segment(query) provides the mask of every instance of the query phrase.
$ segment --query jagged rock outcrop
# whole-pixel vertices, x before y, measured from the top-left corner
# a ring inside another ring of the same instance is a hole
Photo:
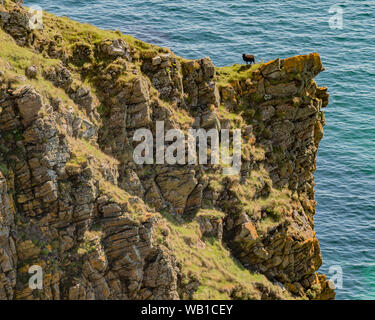
[[[319,55],[315,53],[251,66],[215,67],[209,58],[190,61],[176,56],[168,49],[153,46],[117,32],[105,31],[87,26],[83,35],[79,23],[44,13],[44,30],[31,30],[26,9],[6,0],[0,8],[0,234],[0,299],[182,299],[186,298],[279,299],[330,299],[335,296],[325,276],[316,273],[322,262],[319,244],[314,232],[313,217],[315,213],[314,178],[317,151],[325,122],[322,108],[328,105],[327,88],[319,88],[313,80],[323,69]],[[135,129],[146,128],[156,135],[156,121],[164,121],[164,129],[181,129],[184,133],[189,128],[242,129],[242,162],[240,174],[223,176],[221,165],[205,164],[135,164],[132,151],[140,142],[133,140]],[[32,264],[43,268],[43,290],[31,289],[28,283]]]
[[[321,128],[325,124],[322,112],[322,100],[316,96],[317,87],[313,79],[323,69],[319,56],[314,54],[281,60],[278,59],[262,66],[248,79],[234,83],[229,90],[234,93],[238,104],[248,103],[247,112],[252,112],[251,123],[259,144],[265,150],[265,158],[262,163],[272,182],[273,188],[281,189],[287,187],[291,197],[298,198],[284,208],[278,208],[277,200],[263,212],[247,212],[237,217],[229,217],[229,229],[232,229],[233,239],[228,238],[243,263],[285,283],[293,283],[313,274],[313,270],[317,270],[322,263],[317,239],[313,230],[313,217],[315,205],[313,188],[314,184],[313,172],[316,165],[317,146],[322,136]],[[256,236],[248,224],[261,223],[269,216],[274,220],[279,210],[284,210],[282,222],[273,226],[261,237]],[[233,189],[233,193],[237,198],[242,192]],[[252,102],[252,95],[258,95],[259,100]],[[244,185],[250,182],[248,178],[243,180]]]

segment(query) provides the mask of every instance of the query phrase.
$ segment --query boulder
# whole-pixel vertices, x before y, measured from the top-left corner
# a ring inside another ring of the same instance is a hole
[[[15,91],[13,94],[16,98],[15,99],[22,119],[22,123],[26,126],[30,125],[38,117],[38,113],[43,109],[43,103],[41,95],[36,91],[32,88],[28,86],[24,86]]]
[[[30,67],[26,68],[25,73],[28,78],[33,79],[37,77],[38,71],[37,67],[34,65],[32,66],[28,66]]]

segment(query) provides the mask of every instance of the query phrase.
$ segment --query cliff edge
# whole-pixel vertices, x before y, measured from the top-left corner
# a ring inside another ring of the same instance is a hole
[[[335,295],[325,276],[317,273],[322,262],[319,244],[314,231],[314,175],[318,145],[323,136],[324,114],[322,110],[328,103],[327,88],[318,87],[313,78],[324,70],[319,55],[315,53],[246,66],[216,68],[209,58],[189,60],[178,57],[168,49],[148,44],[116,31],[107,31],[43,12],[43,29],[31,28],[29,10],[6,0],[0,10],[0,299],[333,299]],[[136,164],[132,153],[139,143],[133,136],[137,129],[146,128],[155,134],[157,121],[164,121],[165,130],[179,129],[185,132],[190,128],[241,130],[242,141],[240,174],[222,175],[222,164]],[[30,266],[40,266],[43,271],[43,289],[30,289]]]

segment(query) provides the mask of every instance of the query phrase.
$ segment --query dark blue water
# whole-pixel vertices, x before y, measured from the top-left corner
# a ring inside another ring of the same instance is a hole
[[[337,290],[337,299],[375,299],[375,112],[374,108],[375,88],[375,1],[309,1],[239,0],[235,1],[223,0],[183,0],[179,1],[103,0],[67,1],[27,0],[26,5],[37,5],[58,15],[65,15],[82,22],[88,22],[105,29],[115,29],[155,44],[169,47],[177,54],[186,58],[198,58],[209,55],[218,67],[241,62],[241,53],[246,52],[254,54],[258,60],[267,60],[312,52],[320,53],[327,70],[317,78],[319,85],[329,87],[331,101],[326,110],[325,136],[321,143],[316,174],[316,196],[318,203],[317,214],[315,219],[317,235],[320,241],[324,263],[320,271],[329,274],[330,266],[339,265],[343,270],[343,288]],[[330,29],[329,20],[332,15],[328,11],[332,5],[341,5],[343,12],[343,29]]]

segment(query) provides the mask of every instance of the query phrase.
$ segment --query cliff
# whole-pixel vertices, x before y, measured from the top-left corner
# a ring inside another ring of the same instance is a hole
[[[31,29],[27,10],[6,0],[0,12],[0,299],[319,299],[335,298],[325,276],[317,273],[322,262],[318,240],[314,231],[314,174],[318,145],[323,136],[324,116],[322,109],[328,104],[327,88],[319,88],[312,79],[324,69],[317,53],[248,66],[215,67],[209,58],[186,60],[175,55],[168,49],[145,43],[116,31],[105,31],[43,12],[43,30]],[[132,152],[139,142],[132,139],[137,128],[149,128],[154,134],[156,121],[164,121],[165,129],[180,129],[185,132],[190,128],[240,129],[242,134],[241,173],[234,175],[222,175],[223,165],[135,164]],[[43,289],[29,289],[29,268],[35,264],[43,268]]]

